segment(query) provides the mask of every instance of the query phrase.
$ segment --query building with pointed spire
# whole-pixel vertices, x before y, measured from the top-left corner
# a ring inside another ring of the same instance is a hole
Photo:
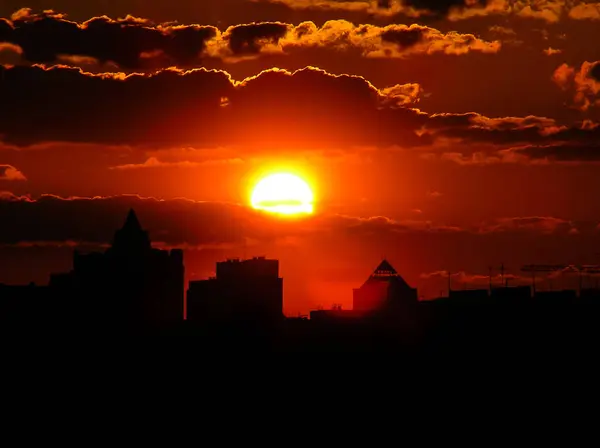
[[[385,258],[377,267],[360,288],[353,289],[353,309],[356,311],[369,312],[390,309],[403,308],[408,305],[411,306],[418,302],[418,296],[417,289],[410,286]]]
[[[125,222],[121,229],[117,230],[115,233],[111,249],[118,252],[125,253],[136,253],[138,254],[150,252],[152,248],[150,238],[149,240],[148,232],[143,229],[134,210],[130,208]]]
[[[184,287],[184,274],[183,253],[180,249],[164,250],[153,248],[147,231],[143,229],[134,210],[130,209],[123,226],[115,232],[111,246],[104,252],[82,253],[75,251],[73,261],[73,269],[70,273],[52,276],[50,285],[57,285],[70,296],[77,305],[79,319],[114,325],[122,324],[126,326],[159,326],[180,323],[183,319]]]

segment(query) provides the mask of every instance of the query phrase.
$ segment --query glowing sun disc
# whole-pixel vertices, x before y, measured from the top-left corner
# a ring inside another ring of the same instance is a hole
[[[295,175],[287,173],[278,173],[266,177],[260,180],[254,188],[251,197],[251,204],[253,208],[273,213],[286,215],[309,214],[313,212],[313,194],[311,189],[307,183],[299,177]]]

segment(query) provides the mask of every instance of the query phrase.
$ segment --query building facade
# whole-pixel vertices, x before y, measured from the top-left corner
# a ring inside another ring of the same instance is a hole
[[[183,252],[176,249],[168,251],[153,248],[147,232],[142,228],[134,211],[130,210],[124,225],[115,234],[111,246],[104,252],[82,253],[75,251],[73,257],[73,267],[70,272],[51,275],[48,286],[0,287],[1,304],[0,311],[1,316],[13,320],[36,321],[36,324],[53,327],[74,326],[113,329],[123,326],[129,328],[139,325],[152,327],[177,324],[183,321],[184,289],[184,275]]]
[[[383,260],[361,287],[353,290],[353,311],[370,312],[388,310],[401,309],[414,306],[418,303],[418,296],[417,289],[410,286],[406,282],[391,265],[387,260]]]
[[[183,318],[184,290],[184,274],[183,253],[180,249],[162,250],[153,248],[147,232],[142,228],[134,211],[130,210],[123,227],[116,231],[111,247],[103,253],[74,253],[73,266],[70,279],[64,277],[56,280],[71,288],[72,293],[86,301],[85,311],[90,319],[117,320],[127,324],[134,323],[157,325],[182,322]]]
[[[281,321],[283,317],[283,280],[279,275],[279,261],[260,257],[245,260],[233,259],[216,263],[216,276],[205,280],[190,282],[187,297],[187,320],[193,322],[211,322],[244,321],[260,323]]]

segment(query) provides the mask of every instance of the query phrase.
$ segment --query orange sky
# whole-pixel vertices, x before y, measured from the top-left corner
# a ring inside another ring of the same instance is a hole
[[[185,247],[188,278],[209,276],[215,261],[227,256],[262,255],[281,258],[287,312],[293,314],[333,303],[351,304],[351,288],[359,286],[384,255],[426,297],[436,296],[446,285],[439,271],[452,270],[458,285],[484,284],[489,265],[504,263],[511,275],[520,276],[519,266],[529,263],[599,263],[600,211],[594,202],[600,191],[600,46],[600,2],[493,2],[467,7],[461,2],[323,1],[270,0],[138,1],[29,0],[29,11],[19,1],[5,0],[0,5],[0,176],[0,282],[46,282],[49,272],[68,269],[73,246],[95,247],[107,242],[132,205],[157,245]],[[317,213],[305,222],[286,222],[254,213],[246,207],[250,186],[261,173],[278,168],[299,171],[315,189]]]

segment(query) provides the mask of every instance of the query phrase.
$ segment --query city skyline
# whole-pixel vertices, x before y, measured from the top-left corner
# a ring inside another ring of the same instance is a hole
[[[468,285],[457,281],[450,271],[439,272],[440,277],[446,276],[447,289],[435,297],[425,298],[416,287],[411,286],[385,257],[361,285],[352,289],[352,305],[346,308],[343,304],[332,301],[330,306],[318,305],[304,314],[299,312],[297,316],[285,312],[285,290],[279,261],[265,256],[239,257],[215,260],[215,273],[202,279],[193,277],[188,281],[185,275],[184,252],[180,249],[163,250],[154,247],[147,231],[140,222],[134,209],[129,209],[121,227],[116,230],[110,244],[104,250],[97,252],[72,250],[72,268],[65,272],[50,272],[47,282],[37,285],[33,281],[22,285],[0,285],[0,300],[20,300],[27,309],[34,309],[41,304],[38,298],[48,294],[48,302],[74,308],[73,313],[78,314],[89,308],[89,313],[98,315],[97,319],[110,321],[121,314],[137,314],[152,322],[174,322],[189,320],[194,323],[200,323],[219,315],[232,317],[221,308],[236,303],[244,320],[261,321],[261,314],[267,314],[269,321],[278,321],[278,316],[289,318],[330,313],[359,317],[371,311],[387,309],[385,304],[390,301],[415,305],[419,302],[443,302],[449,299],[456,303],[466,300],[473,304],[483,304],[497,296],[503,301],[510,300],[513,295],[520,302],[536,299],[546,300],[558,294],[573,299],[577,297],[600,296],[597,278],[600,269],[599,265],[524,265],[520,270],[531,275],[531,283],[524,277],[508,274],[503,264],[499,267],[500,273],[494,277],[491,265],[488,276],[479,278],[488,282]],[[568,273],[577,275],[577,288],[565,286],[561,276]],[[111,300],[106,311],[99,308],[93,303],[102,303],[110,296]],[[135,286],[138,281],[149,282],[147,287]],[[130,301],[138,308],[128,309]],[[253,305],[259,312],[255,317]]]
[[[174,349],[188,343],[198,353],[209,351],[233,353],[251,350],[292,353],[323,352],[358,352],[373,351],[404,356],[487,352],[492,355],[508,351],[515,353],[528,352],[531,345],[557,353],[557,342],[584,350],[597,344],[600,312],[600,289],[542,290],[528,286],[494,286],[490,283],[489,288],[454,290],[449,283],[448,295],[434,300],[419,300],[418,293],[387,260],[383,260],[358,288],[353,288],[353,305],[350,310],[334,303],[331,308],[310,310],[309,315],[285,316],[283,282],[279,270],[279,260],[259,256],[246,259],[232,259],[216,262],[216,276],[191,282],[184,294],[185,253],[179,249],[163,250],[155,248],[134,210],[130,209],[122,225],[114,233],[109,247],[99,252],[72,251],[72,270],[51,274],[48,285],[0,285],[0,331],[7,336],[23,336],[37,343],[64,337],[74,340],[119,341],[124,344],[130,337],[151,337],[143,340],[157,348],[156,343],[175,343]],[[531,272],[550,272],[566,268],[562,266],[529,265]],[[598,270],[597,266],[579,266],[592,274]]]
[[[49,272],[70,270],[73,251],[104,251],[128,210],[134,208],[157,249],[181,249],[186,262],[185,282],[210,277],[216,261],[264,255],[280,261],[287,314],[294,315],[338,303],[350,310],[353,292],[384,257],[423,298],[432,299],[447,291],[449,272],[454,289],[488,287],[490,266],[494,283],[529,284],[532,277],[524,265],[600,265],[600,210],[595,203],[600,190],[600,48],[593,44],[600,36],[600,3],[593,1],[483,1],[269,0],[160,0],[152,1],[3,0],[0,11],[0,284],[47,283]],[[558,271],[538,276],[539,289],[579,288],[578,274]],[[591,273],[582,281],[594,287],[597,274]]]

